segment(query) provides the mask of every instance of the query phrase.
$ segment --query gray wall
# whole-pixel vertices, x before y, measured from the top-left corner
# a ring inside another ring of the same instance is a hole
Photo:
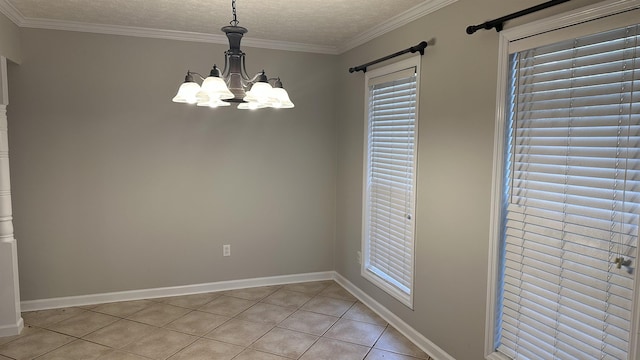
[[[483,359],[484,342],[489,233],[498,42],[498,34],[494,31],[481,31],[471,36],[465,33],[466,27],[538,4],[541,1],[460,0],[454,4],[352,50],[340,57],[340,71],[416,44],[422,40],[435,39],[435,46],[427,48],[422,60],[420,98],[416,222],[417,226],[414,311],[409,309],[379,290],[361,277],[356,255],[361,243],[364,110],[364,75],[360,73],[341,77],[338,118],[338,150],[336,270],[396,314],[426,337],[458,360]],[[557,13],[596,1],[574,1],[512,22],[508,26]]]
[[[21,29],[23,64],[9,67],[9,81],[11,85],[10,143],[15,232],[19,242],[20,283],[22,300],[27,300],[332,270],[335,229],[335,190],[336,166],[334,101],[336,56],[246,48],[249,72],[267,70],[269,76],[280,76],[296,105],[295,109],[251,111],[199,108],[170,102],[187,69],[206,74],[215,61],[220,66],[228,46],[47,30]],[[231,257],[222,257],[222,244],[231,244]]]
[[[20,284],[24,300],[335,269],[458,360],[483,359],[489,219],[498,40],[496,31],[481,31],[472,36],[465,35],[465,27],[540,3],[535,0],[462,0],[337,57],[246,48],[250,71],[259,66],[282,77],[297,107],[288,111],[243,112],[232,109],[196,109],[169,102],[186,69],[205,72],[214,60],[220,64],[225,46],[54,31],[22,29],[23,65],[9,67],[11,91],[10,137],[15,233],[19,241]],[[420,113],[415,310],[408,309],[361,278],[357,260],[361,237],[363,141],[363,74],[348,74],[347,69],[433,37],[436,43],[422,59]],[[597,1],[576,0],[507,24],[512,26]],[[221,244],[232,243],[232,257],[221,258]]]
[[[19,29],[12,21],[7,18],[4,14],[0,13],[0,56],[3,56],[14,62],[19,63],[21,59]]]

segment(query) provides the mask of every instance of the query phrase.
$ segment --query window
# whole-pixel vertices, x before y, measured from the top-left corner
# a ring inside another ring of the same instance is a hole
[[[599,32],[590,34],[583,25],[582,35],[551,43],[548,32],[543,38],[545,43],[530,47],[537,39],[526,38],[523,43],[510,45],[503,123],[498,125],[498,153],[495,180],[493,221],[492,238],[494,282],[490,290],[487,355],[497,359],[626,359],[635,355],[638,332],[637,288],[635,275],[640,207],[640,25],[624,25],[627,19],[638,19],[638,10],[633,10],[608,21],[619,28],[604,31],[602,25],[593,25]],[[564,32],[573,35],[575,29]]]
[[[366,73],[365,78],[366,96],[366,137],[365,146],[366,162],[364,178],[363,252],[362,275],[406,305],[412,308],[413,290],[414,257],[416,153],[418,85],[420,57],[416,56]]]

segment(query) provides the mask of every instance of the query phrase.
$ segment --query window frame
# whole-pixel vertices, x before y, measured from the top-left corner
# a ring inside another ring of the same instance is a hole
[[[365,72],[364,97],[364,131],[363,152],[364,156],[363,177],[362,239],[361,244],[361,276],[366,279],[409,308],[413,309],[415,277],[415,266],[416,228],[415,224],[416,214],[415,206],[417,197],[416,191],[417,179],[418,136],[420,75],[421,55],[415,55],[410,57],[376,69]],[[369,232],[368,201],[369,197],[368,190],[369,156],[369,102],[370,98],[369,85],[370,80],[405,70],[415,67],[416,75],[416,104],[415,109],[413,163],[413,197],[410,201],[413,205],[412,217],[413,225],[413,246],[411,260],[412,281],[409,295],[404,292],[367,268],[369,256]]]
[[[491,360],[509,360],[508,357],[496,351],[496,341],[498,337],[497,320],[501,286],[500,281],[500,269],[502,248],[502,217],[504,197],[504,163],[506,154],[508,115],[509,105],[508,101],[509,85],[509,69],[510,59],[509,44],[515,41],[537,36],[545,36],[544,41],[549,44],[562,40],[554,38],[552,31],[585,23],[631,10],[640,8],[640,0],[610,0],[584,7],[570,12],[502,31],[499,38],[495,131],[494,136],[494,154],[490,220],[487,293],[485,331],[485,358]],[[629,358],[634,359],[640,356],[639,348],[640,342],[640,296],[636,295],[633,305],[632,314],[632,326],[630,332],[630,345]],[[636,290],[640,289],[640,276],[636,275],[634,285]],[[615,24],[611,29],[625,26]]]

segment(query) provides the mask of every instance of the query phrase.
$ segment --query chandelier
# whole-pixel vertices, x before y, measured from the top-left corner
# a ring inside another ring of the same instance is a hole
[[[282,108],[293,108],[294,106],[290,99],[279,78],[268,78],[263,70],[251,78],[246,70],[245,59],[245,54],[240,48],[240,43],[243,36],[249,30],[238,25],[236,9],[236,0],[232,0],[233,19],[228,26],[224,26],[221,30],[226,34],[229,44],[229,50],[225,51],[225,67],[221,70],[214,64],[208,77],[204,77],[198,73],[188,70],[184,82],[180,86],[176,95],[172,100],[172,102],[193,104],[215,108],[222,106],[229,106],[233,103],[238,103],[237,109]],[[194,80],[195,75],[202,81],[201,86]]]

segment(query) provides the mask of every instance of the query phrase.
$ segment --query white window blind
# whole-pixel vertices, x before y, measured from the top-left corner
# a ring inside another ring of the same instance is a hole
[[[511,56],[510,123],[506,158],[502,274],[498,351],[513,359],[628,359],[632,337],[632,313],[637,290],[634,286],[637,250],[640,194],[640,55],[639,26],[631,26],[519,52]],[[617,266],[616,259],[630,260],[630,266]]]
[[[414,233],[416,136],[417,94],[417,67],[415,58],[407,62],[402,62],[367,73],[367,123],[365,185],[364,246],[363,275],[377,285],[409,306],[411,305],[413,283]]]

